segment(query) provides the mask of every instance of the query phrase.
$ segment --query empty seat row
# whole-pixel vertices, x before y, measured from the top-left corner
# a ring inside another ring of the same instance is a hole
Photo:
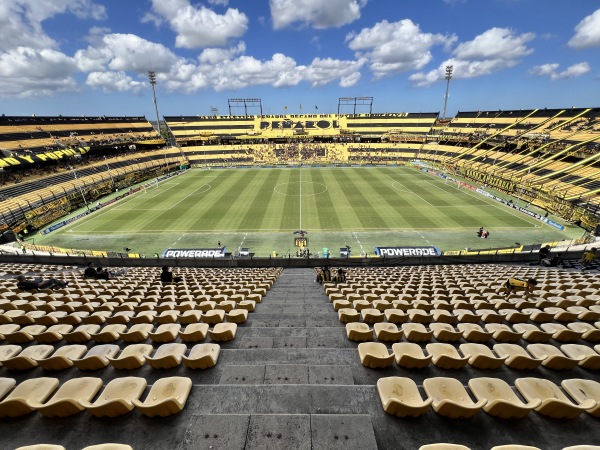
[[[477,324],[469,323],[460,323],[455,329],[451,324],[443,323],[430,323],[428,330],[423,323],[404,323],[399,327],[394,323],[379,322],[373,324],[373,329],[366,323],[350,320],[346,325],[346,332],[348,339],[355,341],[367,341],[372,339],[374,332],[378,340],[385,341],[401,341],[403,336],[409,341],[418,342],[428,342],[433,338],[441,342],[455,342],[462,339],[472,342],[488,342],[493,339],[498,342],[506,342],[513,343],[521,340],[533,343],[539,343],[548,342],[553,339],[558,342],[576,342],[581,339],[593,343],[600,342],[600,329],[590,324],[582,323],[572,323],[567,326],[560,324],[542,324],[541,328],[531,324],[515,324],[512,328],[504,324],[487,324],[483,327]]]
[[[211,301],[199,306],[195,309],[176,310],[170,309],[159,311],[147,308],[141,309],[137,312],[130,310],[114,312],[100,308],[87,311],[57,311],[45,312],[40,310],[27,312],[20,310],[13,310],[0,314],[0,326],[13,324],[20,325],[41,325],[68,324],[73,325],[82,324],[118,324],[155,323],[160,324],[178,322],[182,324],[195,323],[203,321],[207,323],[214,323],[221,322],[225,319],[230,322],[241,323],[247,320],[248,313],[255,311],[256,301],[244,301],[235,305],[229,305],[215,308]],[[2,327],[0,331],[0,337],[3,329],[8,331],[11,327]]]
[[[170,377],[157,380],[152,386],[144,402],[139,400],[147,386],[146,379],[137,377],[127,377],[117,378],[109,382],[97,399],[93,401],[103,384],[101,378],[89,377],[73,378],[65,382],[59,388],[59,380],[55,378],[42,377],[25,380],[15,387],[15,379],[0,378],[0,387],[0,417],[18,417],[37,411],[47,417],[66,417],[79,413],[85,409],[97,417],[113,417],[131,412],[135,406],[141,414],[151,417],[158,416],[164,417],[180,412],[184,407],[192,386],[192,379],[185,377]]]
[[[569,370],[577,366],[590,370],[600,370],[600,345],[596,345],[595,350],[585,345],[569,344],[564,345],[559,348],[548,344],[529,344],[526,349],[516,344],[497,344],[493,346],[493,351],[485,345],[473,343],[461,344],[458,349],[451,344],[439,343],[427,344],[425,348],[427,355],[419,344],[411,343],[393,343],[391,355],[384,343],[364,342],[358,345],[358,351],[361,363],[364,367],[377,368],[383,368],[391,366],[395,360],[398,366],[410,369],[417,369],[427,367],[432,363],[436,366],[443,369],[460,369],[468,364],[479,369],[496,369],[504,365],[513,369],[522,370],[533,370],[541,365],[551,370]]]
[[[133,450],[133,448],[127,444],[109,443],[103,444],[97,444],[84,447],[82,450]],[[34,444],[20,447],[14,450],[66,450],[64,446],[60,445],[50,444]]]
[[[164,369],[176,367],[182,362],[188,367],[194,369],[204,369],[216,365],[220,350],[219,344],[208,343],[194,345],[186,357],[187,348],[186,344],[168,343],[158,347],[152,356],[154,349],[151,344],[133,344],[126,346],[121,350],[119,346],[114,344],[106,344],[94,346],[88,350],[86,346],[79,344],[65,345],[56,350],[51,345],[38,345],[30,346],[23,350],[18,346],[2,346],[0,351],[2,365],[10,370],[28,370],[39,366],[46,370],[63,370],[75,366],[82,370],[97,370],[106,367],[110,364],[117,369],[137,369],[147,363],[152,367],[158,369]]]
[[[419,447],[419,450],[472,450],[468,447],[460,444],[444,443],[436,443],[432,444],[427,444]],[[538,447],[526,445],[512,444],[508,444],[504,445],[493,446],[490,450],[543,450]],[[574,445],[576,446],[563,447],[562,450],[600,450],[600,446],[590,445]]]
[[[237,329],[237,323],[233,322],[224,323],[216,322],[212,330],[208,329],[209,323],[192,323],[183,328],[180,324],[170,323],[160,325],[155,329],[151,323],[133,325],[129,328],[124,324],[110,324],[103,327],[94,324],[86,325],[81,325],[76,328],[71,325],[54,325],[48,328],[42,325],[33,325],[22,327],[15,325],[0,325],[0,336],[11,344],[24,344],[35,341],[39,343],[52,344],[64,340],[70,343],[80,343],[92,340],[98,343],[108,343],[122,339],[128,342],[140,342],[148,338],[155,342],[168,342],[180,337],[185,341],[193,342],[204,339],[207,332],[213,340],[221,341],[232,340],[235,336]],[[204,337],[199,338],[203,331]]]
[[[423,399],[416,383],[408,377],[387,377],[378,379],[377,388],[382,405],[387,413],[400,417],[415,417],[426,413],[431,406],[436,413],[451,418],[470,418],[483,409],[489,415],[505,419],[513,419],[524,418],[533,410],[542,415],[554,418],[574,418],[584,412],[600,418],[600,383],[592,380],[578,379],[563,380],[561,384],[564,390],[570,395],[571,399],[553,382],[540,378],[517,378],[514,385],[525,401],[518,397],[510,385],[501,379],[484,377],[469,379],[468,386],[476,401],[472,400],[467,390],[458,379],[442,377],[424,379],[422,387],[428,397]]]

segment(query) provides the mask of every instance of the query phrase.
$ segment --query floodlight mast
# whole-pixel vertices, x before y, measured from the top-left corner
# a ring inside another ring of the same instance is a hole
[[[152,87],[153,93],[153,99],[155,107],[157,122],[158,132],[161,137],[162,137],[159,114],[158,109],[156,95],[155,90],[156,80],[156,76],[154,71],[148,71],[149,81]]]
[[[447,82],[446,88],[444,105],[442,118],[445,119],[446,115],[447,103],[449,95],[449,86],[453,71],[453,65],[447,65],[446,68],[445,78]]]

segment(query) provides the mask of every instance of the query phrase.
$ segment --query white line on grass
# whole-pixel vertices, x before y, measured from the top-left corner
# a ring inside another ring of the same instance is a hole
[[[247,233],[246,233],[243,238],[240,244],[239,243],[238,252],[240,252],[243,244],[247,236]]]
[[[394,186],[394,183],[400,184],[405,190],[411,193],[422,200],[422,201],[435,208],[435,206],[425,199],[410,189],[408,188],[402,183],[396,180],[390,176],[386,174],[383,174],[387,177],[391,179],[393,182],[391,187],[397,190]]]
[[[527,220],[527,216],[521,213],[514,211],[507,211],[505,206],[503,207],[494,203],[498,203],[494,200],[490,200],[488,201],[486,197],[482,196],[481,194],[477,194],[470,192],[472,190],[467,188],[462,191],[464,193],[476,199],[484,202],[488,205],[501,210],[515,217],[517,217],[526,222],[534,226],[534,228],[542,228],[538,223]],[[424,177],[429,175],[423,174]],[[499,228],[494,227],[495,229]],[[441,180],[438,181],[441,182]]]
[[[354,232],[352,233],[355,238],[361,249],[361,254],[364,254],[364,249],[362,244],[358,238],[356,232]]]
[[[171,245],[171,249],[172,248],[188,233],[184,233]]]

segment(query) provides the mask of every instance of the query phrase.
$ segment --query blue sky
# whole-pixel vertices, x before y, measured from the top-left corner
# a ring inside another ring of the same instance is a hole
[[[8,115],[144,115],[151,120],[155,117],[147,71],[156,71],[160,115],[208,115],[212,105],[226,115],[228,98],[261,97],[265,114],[280,114],[287,105],[289,113],[310,112],[336,112],[338,97],[372,96],[374,112],[429,112],[442,110],[445,90],[444,67],[452,63],[455,75],[451,81],[448,116],[460,111],[583,106],[600,106],[600,1],[591,0],[353,0],[0,0],[0,113]]]

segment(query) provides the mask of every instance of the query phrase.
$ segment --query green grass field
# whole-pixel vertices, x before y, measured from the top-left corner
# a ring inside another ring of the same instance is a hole
[[[192,170],[132,196],[48,235],[36,237],[36,243],[79,249],[99,249],[119,251],[125,246],[144,254],[161,253],[167,248],[194,248],[215,247],[219,240],[232,253],[241,247],[247,247],[258,256],[267,256],[275,249],[280,255],[293,252],[293,231],[301,229],[308,231],[309,245],[312,253],[322,252],[323,247],[329,248],[335,257],[340,246],[351,245],[353,256],[368,252],[373,255],[375,246],[416,245],[434,245],[444,250],[509,246],[517,242],[527,244],[581,237],[579,228],[569,227],[562,232],[472,191],[409,167],[374,167],[370,168],[288,168]],[[491,231],[491,237],[486,240],[477,237],[476,232],[480,225]]]

